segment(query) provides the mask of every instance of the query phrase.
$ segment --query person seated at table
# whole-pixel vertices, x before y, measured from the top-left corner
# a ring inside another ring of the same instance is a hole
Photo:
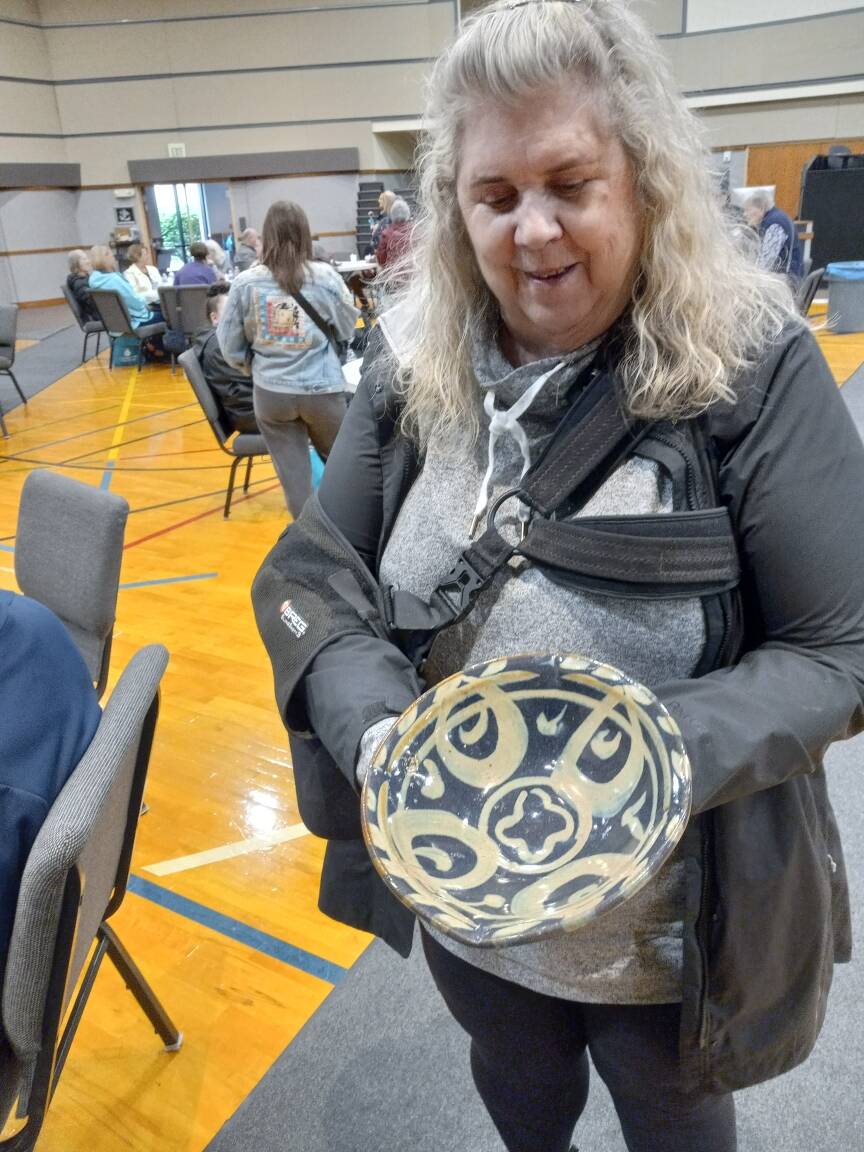
[[[223,249],[219,243],[213,239],[208,239],[204,242],[208,251],[208,261],[219,276],[226,276],[232,269],[231,259],[227,252]]]
[[[403,256],[407,249],[410,238],[410,209],[407,202],[398,197],[393,203],[390,210],[390,224],[382,233],[376,253],[378,264],[383,267],[389,263],[394,264]]]
[[[760,245],[757,263],[760,268],[786,276],[795,287],[803,275],[802,249],[794,223],[786,213],[774,205],[772,198],[767,192],[759,190],[750,195],[743,207],[743,212],[747,222],[759,235]]]
[[[89,256],[92,267],[88,281],[90,290],[108,290],[118,293],[126,306],[133,328],[155,322],[156,318],[148,303],[136,293],[128,281],[119,273],[115,257],[111,249],[106,245],[97,245],[91,248]]]
[[[130,262],[123,275],[135,292],[139,296],[150,305],[159,304],[158,287],[162,281],[157,268],[148,262],[150,258],[150,252],[147,246],[140,244],[134,244],[129,247],[127,255]]]
[[[88,253],[81,249],[76,249],[69,252],[68,257],[69,272],[66,284],[78,305],[83,322],[100,320],[91,296],[88,280],[92,268]]]
[[[239,273],[247,270],[260,260],[260,236],[255,228],[246,228],[240,235],[238,239],[238,245],[234,261],[235,270]]]
[[[214,283],[219,278],[217,273],[208,261],[209,252],[206,243],[198,241],[191,244],[189,248],[191,259],[181,268],[177,271],[174,277],[174,287],[182,287]]]
[[[195,334],[193,347],[208,385],[229,425],[239,433],[258,433],[259,429],[255,419],[253,405],[253,384],[250,376],[229,365],[222,354],[217,337],[216,329],[223,311],[230,288],[229,284],[223,281],[215,283],[208,289],[206,307],[209,325],[201,329]]]

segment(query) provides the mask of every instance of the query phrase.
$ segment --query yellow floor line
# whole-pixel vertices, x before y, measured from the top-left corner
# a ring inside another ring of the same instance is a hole
[[[121,407],[118,419],[118,425],[115,429],[108,455],[106,459],[106,465],[116,461],[125,435],[125,422],[128,418],[135,387],[140,371],[136,368],[132,372]]]
[[[254,852],[266,851],[277,845],[308,835],[308,829],[302,824],[297,824],[276,832],[225,845],[179,858],[145,866],[140,870],[158,876],[166,876],[189,870]]]

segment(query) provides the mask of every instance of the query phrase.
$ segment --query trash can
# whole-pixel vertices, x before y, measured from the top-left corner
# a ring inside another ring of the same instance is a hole
[[[828,315],[832,332],[841,333],[864,332],[864,260],[853,262],[829,263],[826,268],[826,274],[828,281]]]

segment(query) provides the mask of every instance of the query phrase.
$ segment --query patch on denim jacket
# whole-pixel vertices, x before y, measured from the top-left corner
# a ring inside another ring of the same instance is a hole
[[[255,307],[258,331],[258,342],[266,344],[277,344],[285,348],[302,352],[312,347],[314,343],[309,330],[310,321],[290,295],[275,294],[255,290]]]

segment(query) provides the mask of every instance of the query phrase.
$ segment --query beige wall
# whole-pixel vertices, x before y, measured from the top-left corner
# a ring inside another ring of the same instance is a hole
[[[688,31],[726,28],[775,21],[787,21],[794,18],[804,18],[860,7],[852,0],[757,0],[688,0],[686,22]]]
[[[362,169],[404,169],[411,159],[412,143],[409,134],[374,135],[372,121],[416,117],[421,110],[426,61],[438,53],[453,29],[454,5],[448,2],[371,5],[360,0],[335,0],[338,10],[297,0],[149,0],[5,0],[1,0],[0,17],[42,24],[35,28],[0,22],[0,74],[21,79],[0,81],[0,153],[5,161],[68,161],[81,163],[84,184],[121,184],[128,181],[127,160],[166,157],[168,143],[184,143],[188,156],[357,147]],[[673,0],[634,0],[634,5],[660,34],[684,92],[731,92],[728,106],[703,111],[713,143],[724,145],[864,134],[864,97],[821,97],[760,104],[734,104],[735,90],[819,82],[864,72],[864,9],[761,27],[759,22],[798,12],[802,0]],[[681,36],[681,26],[728,24],[739,11],[757,27]],[[807,12],[818,12],[828,0],[818,0]]]

